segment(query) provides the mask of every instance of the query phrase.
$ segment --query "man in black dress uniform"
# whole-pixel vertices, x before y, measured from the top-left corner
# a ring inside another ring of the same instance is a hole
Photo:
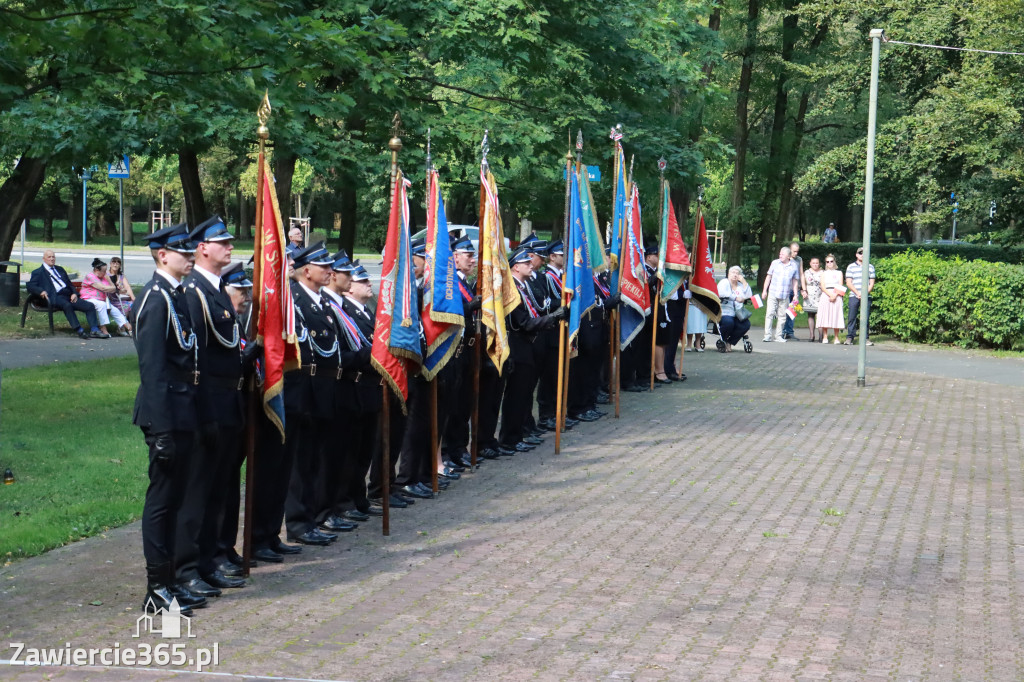
[[[319,530],[317,526],[318,504],[317,479],[322,473],[323,459],[335,413],[335,388],[340,366],[340,352],[335,321],[321,289],[330,279],[333,260],[321,241],[297,252],[295,256],[295,279],[291,285],[301,357],[301,368],[286,373],[284,393],[286,437],[285,444],[293,464],[285,506],[285,517],[288,539],[307,545],[326,545],[336,539],[337,535]]]
[[[158,230],[147,237],[157,269],[152,278],[141,290],[131,311],[131,320],[139,362],[140,382],[133,413],[133,423],[141,427],[149,452],[149,485],[146,493],[142,522],[143,549],[146,561],[147,589],[144,606],[147,611],[168,610],[176,598],[184,614],[191,614],[191,607],[205,606],[206,598],[197,598],[176,588],[174,566],[177,519],[189,472],[193,464],[194,434],[198,427],[197,393],[200,379],[198,363],[198,341],[193,330],[181,281],[192,269],[193,248],[185,223]]]
[[[442,435],[442,455],[446,473],[458,473],[471,465],[469,449],[470,428],[473,400],[472,354],[470,350],[476,331],[476,316],[480,306],[480,297],[475,295],[475,285],[467,279],[475,272],[477,265],[477,255],[471,240],[467,237],[461,237],[452,242],[456,270],[458,293],[463,302],[464,318],[463,336],[449,364],[454,366],[453,403],[448,421]]]
[[[233,237],[219,216],[213,216],[198,226],[190,235],[196,249],[194,268],[183,284],[190,315],[199,344],[198,361],[202,381],[198,390],[199,418],[196,465],[191,468],[179,520],[179,541],[176,548],[176,570],[178,582],[192,594],[205,597],[220,596],[221,589],[245,587],[245,581],[240,578],[241,568],[227,561],[226,550],[233,549],[235,537],[230,538],[228,549],[220,549],[222,531],[228,515],[233,516],[232,527],[237,528],[243,416],[241,331],[233,304],[221,280],[221,271],[231,263]]]
[[[522,302],[506,317],[510,352],[510,366],[505,366],[508,376],[503,400],[498,452],[504,456],[532,450],[535,445],[523,442],[526,415],[533,403],[530,391],[536,372],[535,341],[539,331],[550,329],[565,316],[566,308],[560,307],[550,314],[540,314],[526,281],[532,271],[529,252],[521,247],[511,254],[509,262],[516,287]]]

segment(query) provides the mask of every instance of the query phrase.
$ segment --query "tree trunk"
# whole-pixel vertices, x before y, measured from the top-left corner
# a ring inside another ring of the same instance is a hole
[[[355,248],[357,213],[357,203],[356,188],[352,182],[345,182],[340,193],[340,200],[341,228],[339,232],[338,247],[345,250],[354,259]]]
[[[186,147],[179,151],[179,174],[183,191],[184,205],[186,221],[192,229],[208,218],[206,205],[199,175],[199,164],[196,151],[192,148]]]
[[[43,230],[43,241],[51,244],[54,240],[53,235],[53,229],[54,215],[56,211],[56,203],[52,200],[46,200],[44,207]]]
[[[14,243],[19,234],[21,223],[25,217],[29,205],[35,198],[45,178],[46,160],[41,158],[23,155],[9,177],[0,186],[0,260],[9,260]]]
[[[248,217],[248,203],[246,199],[242,194],[240,189],[236,189],[236,197],[238,204],[238,228],[236,232],[239,239],[248,240],[253,239],[250,221]]]
[[[861,203],[851,207],[851,216],[850,239],[847,241],[856,242],[861,242],[863,239],[863,227],[864,207]]]
[[[130,246],[134,246],[134,234],[132,222],[132,211],[130,206],[125,206],[124,209],[122,219],[124,244]]]
[[[726,241],[727,261],[733,263],[739,262],[741,244],[744,196],[745,170],[749,131],[748,122],[748,108],[754,55],[756,47],[759,19],[759,0],[748,0],[748,12],[745,41],[742,52],[743,56],[736,105],[734,178],[731,201],[732,211],[727,229]]]
[[[295,167],[297,160],[297,155],[293,153],[275,153],[273,161],[273,169],[278,196],[279,206],[292,210],[293,205],[292,188]],[[287,222],[290,216],[284,215],[281,220],[286,222],[284,226],[286,234],[288,229]]]

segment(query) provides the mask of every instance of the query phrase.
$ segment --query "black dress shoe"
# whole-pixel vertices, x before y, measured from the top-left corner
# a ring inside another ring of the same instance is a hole
[[[407,498],[398,494],[391,494],[389,497],[389,504],[397,508],[406,508],[414,503],[413,498]]]
[[[647,392],[649,389],[646,387],[639,384],[632,384],[634,385],[627,386],[624,390],[628,392]]]
[[[260,548],[253,550],[252,555],[255,558],[270,563],[283,563],[283,556],[268,548]]]
[[[669,385],[673,383],[673,380],[667,377],[662,379],[655,377],[654,381],[656,386],[659,385]]]
[[[534,436],[525,436],[522,442],[532,445],[536,446],[542,444],[543,442],[541,439]]]
[[[86,340],[91,339],[89,335],[84,329],[80,328],[76,331],[76,335],[81,339]],[[158,609],[163,607],[157,606]],[[166,592],[166,588],[165,589]]]
[[[358,510],[348,510],[342,514],[342,518],[355,522],[364,522],[369,520],[369,515]]]
[[[534,449],[534,446],[528,444],[520,441],[521,442],[516,443],[515,448],[516,452],[528,452]]]
[[[329,545],[331,541],[325,536],[313,530],[311,530],[297,537],[291,537],[289,540],[307,545],[320,546],[325,546]]]
[[[181,585],[172,585],[168,588],[170,592],[178,601],[179,607],[200,608],[204,608],[209,604],[206,597],[193,594]]]
[[[675,373],[666,373],[667,378],[672,381],[679,381],[679,375]]]
[[[549,433],[542,429],[536,428],[529,430],[528,435],[538,438],[542,439]]]
[[[459,480],[461,477],[461,473],[451,468],[445,467],[444,472],[439,472],[439,476],[442,476],[450,480]]]
[[[383,516],[383,510],[382,506],[376,505],[371,505],[366,509],[365,513],[372,517],[379,517]]]
[[[499,445],[497,449],[497,453],[502,456],[514,456],[516,452],[515,446],[514,445],[510,447],[509,446]]]
[[[419,490],[428,496],[429,499],[434,497],[432,486],[418,481],[415,485]],[[438,485],[439,490],[443,490],[448,487],[448,483],[443,481],[439,480]]]
[[[217,565],[216,570],[226,576],[233,577],[244,577],[244,568],[229,561],[225,561]]]
[[[278,541],[276,545],[270,548],[275,553],[281,555],[294,554],[298,554],[302,552],[302,547],[295,545],[289,545],[282,542]]]
[[[460,473],[464,472],[467,467],[455,462],[454,460],[448,459],[442,462],[445,469],[449,469],[455,473]]]
[[[499,458],[500,454],[498,450],[491,448],[483,448],[479,453],[482,458],[490,460],[494,460]],[[499,448],[500,451],[500,445]]]
[[[579,423],[579,420],[575,419],[571,417],[566,417],[565,424],[567,428],[571,428],[575,426]]]
[[[472,459],[471,455],[467,454],[460,459],[460,464],[467,469],[469,469],[473,466],[472,463]]]
[[[537,426],[541,429],[552,432],[556,430],[556,425],[554,419],[545,419],[538,422]]]
[[[588,411],[572,415],[572,418],[578,420],[578,421],[589,422],[597,421],[600,418]]]
[[[152,585],[147,590],[143,603],[143,612],[148,613],[155,614],[161,609],[168,613],[171,609],[172,602],[176,597],[167,586],[160,585]],[[180,615],[187,616],[191,616],[193,612],[191,607],[185,606],[179,600]]]
[[[186,582],[179,583],[177,586],[186,590],[192,595],[206,597],[218,597],[222,594],[221,590],[216,587],[209,584],[202,579],[197,577]]]
[[[595,409],[590,410],[600,418],[601,417],[607,416],[608,412],[601,410]]]
[[[331,532],[329,533],[321,533],[324,535],[337,532],[350,532],[359,526],[357,524],[349,522],[342,518],[335,515],[329,517],[319,524],[319,528]]]
[[[432,493],[426,493],[418,487],[414,485],[407,485],[402,488],[402,494],[405,496],[410,496],[416,499],[429,499],[432,497]]]
[[[225,575],[216,569],[214,572],[203,576],[201,580],[214,587],[222,589],[238,588],[242,588],[246,586],[246,582],[243,578],[230,577]]]

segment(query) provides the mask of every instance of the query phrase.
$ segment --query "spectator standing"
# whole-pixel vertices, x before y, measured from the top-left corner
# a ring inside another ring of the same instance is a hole
[[[816,318],[822,291],[821,286],[821,277],[820,258],[815,257],[810,259],[810,268],[804,272],[804,311],[807,315],[809,334],[809,340],[813,342],[820,339],[816,335]]]
[[[871,292],[875,284],[875,270],[873,265],[869,264],[867,293],[861,291],[863,268],[863,246],[856,250],[856,261],[847,266],[846,273],[846,285],[849,292],[848,302],[847,335],[844,345],[852,345],[854,336],[857,329],[858,317],[863,302],[863,313],[865,320],[865,327],[869,326],[870,316]],[[866,341],[866,345],[873,345],[869,338]],[[866,293],[866,297],[861,296]]]
[[[807,295],[806,286],[804,279],[803,263],[802,258],[798,255],[800,250],[800,244],[797,242],[792,242],[790,246],[791,256],[792,261],[796,263],[797,270],[800,277],[800,291],[806,300]],[[784,322],[783,331],[783,338],[797,340],[794,331],[794,319],[789,318],[787,314]]]
[[[784,321],[787,317],[786,310],[790,302],[797,297],[800,285],[800,274],[795,263],[791,260],[791,251],[789,247],[781,247],[779,254],[779,258],[773,261],[770,266],[764,283],[762,295],[766,302],[765,331],[763,342],[769,342],[773,341],[771,326],[775,321],[775,341],[785,342],[782,333]]]
[[[834,336],[834,345],[839,343],[839,330],[844,327],[843,312],[842,272],[838,270],[834,254],[828,254],[825,259],[825,270],[821,271],[820,280],[821,295],[818,300],[817,325],[822,334],[822,343],[828,343],[828,332],[832,329]]]
[[[835,228],[835,224],[832,222],[830,222],[828,227],[825,231],[823,237],[823,243],[833,243],[837,242],[838,238],[837,232]]]
[[[296,249],[300,249],[304,247],[303,231],[299,227],[294,227],[289,230],[288,234],[289,246],[290,246]]]

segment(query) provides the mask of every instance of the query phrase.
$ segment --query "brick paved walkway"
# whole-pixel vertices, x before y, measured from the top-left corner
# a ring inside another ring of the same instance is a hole
[[[1021,388],[877,369],[869,373],[869,388],[856,390],[853,371],[832,360],[772,354],[686,354],[688,382],[645,394],[625,394],[622,417],[579,427],[569,434],[560,457],[547,445],[532,453],[488,463],[437,499],[394,512],[391,538],[380,537],[378,522],[280,566],[257,568],[251,586],[230,593],[194,618],[195,646],[220,645],[219,673],[350,680],[631,679],[1011,680],[1024,678],[1024,637],[1016,551],[1024,545],[1024,490],[1019,446],[1024,437]],[[137,524],[0,570],[0,638],[36,646],[129,646],[144,582]],[[165,679],[171,672],[64,669],[44,671],[57,679]],[[0,666],[2,679],[40,680],[42,670]]]

